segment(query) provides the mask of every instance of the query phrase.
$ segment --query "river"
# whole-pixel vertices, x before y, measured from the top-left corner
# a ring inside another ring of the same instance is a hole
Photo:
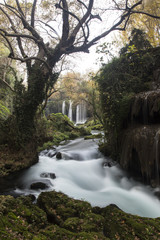
[[[110,204],[115,204],[124,211],[133,214],[146,217],[160,217],[160,202],[154,194],[154,189],[148,186],[146,186],[134,180],[125,173],[118,165],[108,166],[108,161],[110,164],[111,159],[104,157],[98,150],[98,140],[85,140],[82,138],[78,138],[78,139],[70,141],[63,145],[59,146],[55,149],[46,150],[40,153],[39,162],[23,172],[22,176],[16,181],[17,184],[13,190],[14,194],[25,194],[23,195],[34,194],[37,198],[42,190],[31,190],[30,187],[32,183],[39,182],[43,182],[49,187],[44,191],[49,191],[53,190],[60,191],[76,199],[81,199],[90,202],[92,206],[97,206],[104,207]],[[54,154],[59,151],[62,155],[62,159],[58,160]],[[56,175],[55,179],[51,178],[52,172]]]

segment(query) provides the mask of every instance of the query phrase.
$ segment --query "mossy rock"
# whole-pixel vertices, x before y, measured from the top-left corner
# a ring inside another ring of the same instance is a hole
[[[46,213],[39,209],[36,205],[32,204],[31,197],[20,197],[16,199],[10,196],[0,196],[0,239],[14,240],[25,239],[33,239],[33,236],[40,230],[38,229],[44,228],[47,224],[47,220]]]
[[[46,238],[42,238],[43,239],[48,240],[82,240],[111,240],[103,235],[103,233],[92,232],[86,233],[88,232],[83,232],[75,233],[65,229],[66,228],[60,228],[60,227],[56,225],[53,225],[45,229],[40,231],[41,234],[43,234],[43,237],[45,236]],[[37,240],[42,239],[40,238],[36,238],[35,240]]]
[[[102,214],[103,215],[105,219],[104,228],[104,235],[108,237],[112,240],[118,239],[133,240],[137,239],[141,240],[160,239],[160,218],[155,219],[139,217],[140,216],[134,216],[130,214],[125,213],[116,206],[115,205],[111,205],[103,209]]]
[[[87,136],[84,137],[85,140],[91,139],[95,139],[102,138],[102,134],[100,132],[99,134],[95,134]]]
[[[63,226],[64,228],[74,232],[94,232],[95,230],[99,232],[103,231],[103,229],[104,217],[97,215],[93,213],[86,213],[86,215],[82,218],[77,217],[69,218],[64,222]]]
[[[62,193],[61,194],[54,191],[41,193],[36,204],[32,204],[32,196],[23,196],[16,198],[16,199],[10,196],[0,196],[0,239],[5,240],[18,240],[22,239],[29,240],[78,240],[78,239],[85,240],[114,240],[118,239],[127,240],[143,240],[160,239],[160,218],[154,219],[135,216],[125,213],[113,204],[104,208],[96,207],[92,208],[88,202],[73,199]]]
[[[73,198],[68,198],[67,195],[66,195],[62,193],[58,193],[54,191],[48,193],[46,192],[41,193],[39,197],[37,202],[39,207],[41,208],[47,213],[48,219],[51,223],[54,223],[63,226],[63,222],[67,219],[71,217],[79,217],[83,216],[86,211],[91,211],[91,205],[88,203],[83,201],[77,200],[71,199]]]

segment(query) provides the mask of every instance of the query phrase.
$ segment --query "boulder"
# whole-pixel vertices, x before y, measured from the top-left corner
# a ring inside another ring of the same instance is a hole
[[[61,158],[62,160],[62,156],[61,152],[57,152],[56,157],[56,158],[60,160]]]
[[[43,172],[45,173],[41,173],[40,176],[40,177],[44,178],[48,178],[55,179],[56,177],[55,173],[49,173]]]
[[[22,196],[15,199],[14,197],[0,195],[0,210],[1,214],[0,221],[0,239],[41,239],[48,240],[71,239],[75,240],[80,239],[89,240],[112,240],[119,239],[132,240],[139,239],[143,240],[150,239],[159,239],[160,227],[159,218],[151,219],[153,218],[146,218],[132,215],[124,212],[116,206],[112,204],[112,205],[102,208],[98,207],[93,207],[87,202],[70,198],[64,194],[53,191],[51,192],[45,192],[40,194],[35,204],[32,203],[32,196]]]
[[[39,189],[44,190],[50,187],[45,183],[43,182],[34,182],[36,183],[32,183],[30,186],[30,189],[34,190],[38,190]]]

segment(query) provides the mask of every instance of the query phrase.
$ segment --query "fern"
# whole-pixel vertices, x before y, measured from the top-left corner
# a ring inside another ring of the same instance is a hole
[[[0,101],[0,120],[6,120],[10,114],[11,114],[9,109],[5,106],[3,101]]]

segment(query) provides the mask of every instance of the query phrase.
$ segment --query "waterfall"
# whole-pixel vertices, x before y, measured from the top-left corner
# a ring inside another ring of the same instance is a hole
[[[65,101],[63,101],[62,106],[62,113],[65,114]]]
[[[148,124],[148,97],[150,92],[146,93],[145,94],[143,105],[143,122],[144,124]]]
[[[68,117],[70,120],[71,122],[72,120],[72,105],[73,103],[70,99],[69,102],[69,106]]]
[[[160,138],[159,140],[160,135],[160,131],[159,129],[156,133],[155,138],[155,169],[156,177],[155,175],[156,179],[156,183],[159,187],[160,182],[159,179],[159,142]]]
[[[76,110],[76,124],[84,124],[86,121],[86,104],[83,102],[81,102],[81,103],[77,105]]]

